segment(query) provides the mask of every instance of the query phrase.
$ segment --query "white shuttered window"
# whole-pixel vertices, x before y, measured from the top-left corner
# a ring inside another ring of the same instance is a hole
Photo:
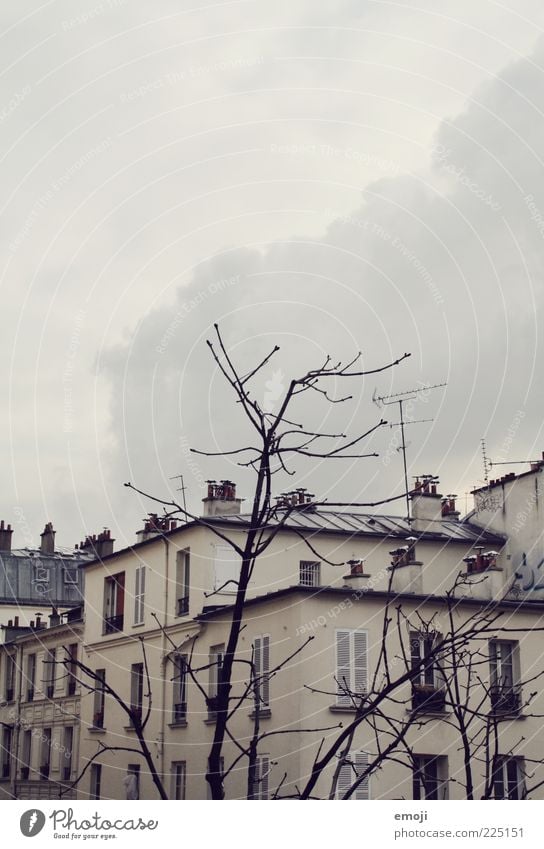
[[[366,631],[358,630],[336,630],[336,655],[337,707],[351,707],[355,705],[351,694],[362,695],[367,692],[368,664],[367,654],[368,650],[368,637]]]
[[[254,646],[254,662],[256,683],[259,695],[260,709],[269,709],[269,682],[270,660],[270,637],[266,635],[255,637]]]
[[[142,565],[136,569],[135,574],[134,610],[134,624],[142,624],[144,620],[145,583],[145,566]]]
[[[241,558],[234,549],[227,545],[216,545],[214,557],[214,588],[216,592],[227,594],[236,594],[238,587],[238,583],[241,567]]]
[[[369,763],[369,757],[367,752],[360,751],[350,753],[348,762],[342,764],[339,772],[336,790],[336,795],[337,799],[343,799],[345,795],[367,768]],[[367,775],[356,788],[349,798],[349,800],[367,800],[370,798],[369,793],[369,776]]]

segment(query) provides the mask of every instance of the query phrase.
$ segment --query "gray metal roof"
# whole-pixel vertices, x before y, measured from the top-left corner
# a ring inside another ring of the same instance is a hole
[[[88,554],[57,551],[53,554],[43,554],[40,550],[24,549],[0,552],[0,603],[32,603],[36,605],[48,605],[52,603],[61,606],[81,603],[83,596],[84,576],[79,565],[92,559]]]
[[[440,520],[429,523],[433,530],[422,533],[416,532],[406,519],[398,516],[344,512],[323,509],[315,510],[293,510],[286,523],[285,528],[295,528],[301,531],[338,533],[346,535],[363,535],[387,538],[404,538],[415,534],[418,538],[470,543],[496,544],[501,545],[505,542],[505,538],[498,534],[489,532],[470,522]],[[219,523],[240,524],[246,525],[250,520],[250,514],[240,514],[216,517],[207,517],[206,521],[215,521]]]

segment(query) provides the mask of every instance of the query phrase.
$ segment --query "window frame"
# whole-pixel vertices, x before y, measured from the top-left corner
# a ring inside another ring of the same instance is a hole
[[[321,586],[321,561],[300,560],[299,563],[299,585],[312,588],[316,588]]]
[[[177,552],[176,557],[176,591],[175,606],[176,604],[175,615],[178,617],[187,615],[189,613],[190,593],[190,548],[186,548]]]
[[[368,642],[368,631],[364,629],[335,629],[335,659],[336,699],[335,704],[336,708],[354,709],[352,694],[363,696],[368,692],[368,663],[369,659]],[[345,657],[346,640],[348,648],[348,658],[346,664]],[[361,656],[361,646],[357,648],[356,641],[365,646]],[[356,662],[363,657],[363,662]]]
[[[135,626],[144,624],[145,620],[145,594],[146,572],[146,566],[143,562],[135,568],[134,608],[133,613],[133,625]]]

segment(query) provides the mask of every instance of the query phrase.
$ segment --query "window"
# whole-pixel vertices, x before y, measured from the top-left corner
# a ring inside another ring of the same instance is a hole
[[[320,584],[320,562],[304,561],[300,561],[299,572],[299,581],[300,585],[311,587],[318,587]]]
[[[177,655],[174,659],[173,700],[173,710],[172,723],[178,723],[185,722],[187,715],[187,655]]]
[[[91,766],[90,783],[90,792],[89,796],[91,800],[97,800],[101,799],[101,783],[102,765],[94,762]]]
[[[105,690],[104,687],[106,676],[105,669],[97,669],[95,673],[96,677],[94,696],[93,715],[93,728],[104,728],[104,723]]]
[[[73,726],[68,726],[64,728],[63,739],[63,754],[61,772],[62,779],[70,782],[72,769],[72,755],[74,736],[74,730]]]
[[[171,798],[175,800],[184,800],[186,796],[186,761],[179,761],[171,763]]]
[[[6,655],[5,676],[5,698],[7,702],[13,701],[15,693],[14,691],[16,664],[16,660],[15,655],[9,654]]]
[[[241,560],[238,554],[230,546],[224,545],[215,545],[215,552],[214,564],[215,572],[214,589],[217,593],[226,594],[235,594],[237,591],[241,565]]]
[[[413,774],[413,800],[443,800],[447,798],[447,758],[435,756],[421,756],[417,755],[414,757]]]
[[[492,709],[495,713],[518,713],[521,705],[521,694],[519,684],[519,644],[514,641],[498,641],[492,640],[489,645],[490,667],[490,697]]]
[[[360,751],[349,754],[346,762],[341,765],[338,775],[336,790],[336,798],[342,800],[356,782],[359,777],[363,775],[369,764],[369,760],[368,753]],[[349,801],[358,800],[369,800],[369,775],[366,775],[349,797]]]
[[[131,709],[132,713],[131,724],[132,726],[136,720],[140,722],[142,718],[143,690],[143,686],[144,670],[143,663],[138,663],[131,666]]]
[[[260,709],[269,709],[269,674],[270,670],[269,655],[270,636],[266,635],[255,637],[254,646],[254,661],[255,683],[255,699],[259,701]]]
[[[208,704],[208,712],[211,719],[214,716],[216,711],[216,704],[219,684],[224,655],[225,646],[223,644],[211,647],[209,658],[209,681]]]
[[[77,676],[77,665],[78,643],[68,645],[67,670],[66,695],[70,696],[75,694],[76,690]]]
[[[33,701],[35,692],[36,666],[36,654],[30,654],[27,656],[26,673],[26,701]]]
[[[190,581],[190,553],[188,549],[183,551],[178,552],[176,558],[176,616],[186,615],[189,611]]]
[[[145,565],[136,568],[135,575],[134,609],[134,625],[143,624],[144,620],[145,583]]]
[[[127,766],[127,776],[132,776],[135,781],[131,782],[130,795],[127,794],[127,798],[132,799],[140,799],[140,764],[130,764],[130,762]],[[126,789],[128,790],[128,786]]]
[[[122,631],[124,626],[124,607],[125,585],[125,573],[123,572],[106,578],[104,584],[104,634],[108,634]]]
[[[12,741],[13,731],[11,727],[5,726],[4,725],[2,735],[1,771],[1,778],[5,779],[10,777],[12,752]]]
[[[224,773],[224,758],[222,755],[219,760],[219,774],[222,776]],[[207,781],[207,795],[209,801],[212,797],[210,785]],[[208,771],[210,771],[210,764],[208,758]],[[214,775],[217,773],[212,773],[210,774]]]
[[[47,698],[53,698],[55,689],[56,667],[56,649],[48,649],[45,653],[43,661],[43,673],[44,691]]]
[[[70,585],[78,584],[78,567],[64,567],[64,583]]]
[[[493,781],[493,794],[495,799],[499,799],[518,800],[523,798],[524,782],[523,758],[501,756],[499,755],[494,758],[492,779]]]
[[[442,687],[442,680],[433,655],[436,650],[439,638],[437,634],[430,633],[411,632],[410,639],[412,681],[412,710],[442,711],[445,705],[445,693]]]
[[[270,761],[268,753],[256,757],[255,766],[253,777],[252,786],[248,797],[253,800],[268,800],[269,796],[269,785]]]
[[[32,744],[32,729],[28,729],[23,732],[22,749],[22,763],[20,768],[21,778],[23,780],[28,780],[31,766]]]
[[[42,732],[41,741],[40,772],[40,776],[42,780],[48,780],[50,769],[50,762],[51,744],[52,732],[51,728],[44,728]]]
[[[337,698],[336,703],[338,707],[354,707],[353,695],[360,696],[365,694],[367,690],[367,632],[360,630],[336,630],[336,666]]]

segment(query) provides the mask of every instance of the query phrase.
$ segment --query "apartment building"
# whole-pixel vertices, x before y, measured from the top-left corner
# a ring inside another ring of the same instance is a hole
[[[472,756],[471,791],[477,798],[542,798],[544,752],[539,715],[544,714],[539,627],[544,627],[543,602],[524,590],[507,525],[496,526],[480,511],[461,521],[453,496],[441,497],[434,478],[423,478],[411,494],[411,519],[316,508],[302,489],[285,497],[291,516],[256,565],[249,590],[234,679],[234,692],[249,694],[247,670],[253,667],[259,679],[259,699],[243,698],[229,723],[230,738],[224,749],[226,798],[252,798],[296,795],[308,781],[316,757],[354,717],[354,696],[381,689],[384,680],[372,681],[383,660],[384,612],[394,610],[399,623],[385,635],[391,675],[407,671],[402,686],[389,698],[384,723],[407,729],[395,752],[357,786],[349,798],[465,798],[467,791],[466,759],[462,750],[461,714],[478,716],[469,733],[480,741]],[[227,639],[239,563],[232,548],[213,531],[240,542],[249,526],[232,483],[211,484],[204,503],[205,527],[195,522],[176,527],[172,521],[152,515],[133,546],[85,565],[86,609],[82,657],[93,673],[93,694],[81,702],[80,768],[88,767],[77,789],[81,798],[158,798],[153,770],[170,798],[207,798],[207,759],[215,727],[214,699]],[[312,789],[312,796],[342,798],[383,750],[390,731],[366,722],[357,727],[347,757],[332,759]],[[442,663],[431,660],[431,646],[454,625],[457,632],[489,612],[494,619],[465,650],[459,687],[467,692],[462,712]],[[260,741],[248,786],[248,751],[257,724]],[[144,721],[148,761],[143,760],[133,718]],[[543,468],[539,463],[530,473],[533,487]],[[112,751],[120,742],[133,751]]]

